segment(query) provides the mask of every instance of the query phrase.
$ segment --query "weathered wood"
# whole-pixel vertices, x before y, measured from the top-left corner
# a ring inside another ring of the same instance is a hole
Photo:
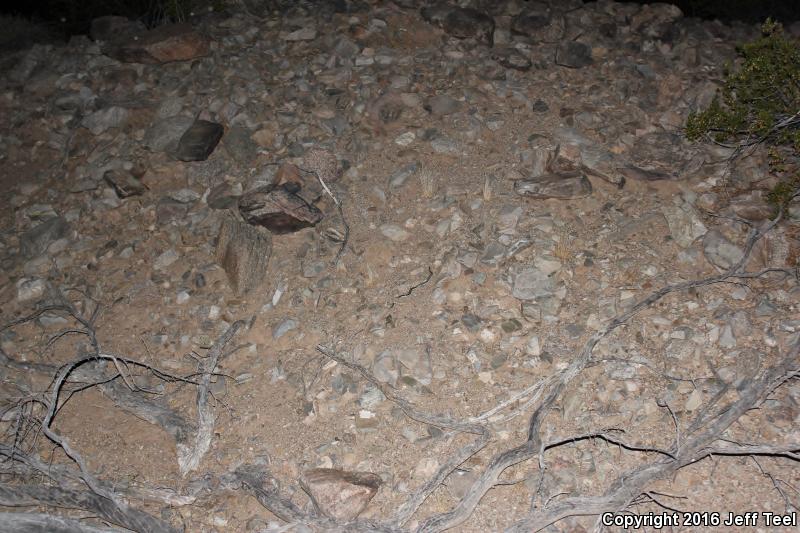
[[[271,252],[271,234],[266,230],[243,222],[230,212],[225,217],[220,229],[217,245],[216,256],[217,261],[224,269],[235,293],[242,295],[259,286],[265,277]]]

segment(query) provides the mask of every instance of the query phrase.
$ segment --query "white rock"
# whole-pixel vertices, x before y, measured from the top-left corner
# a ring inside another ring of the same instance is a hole
[[[46,288],[46,282],[42,279],[37,278],[33,279],[23,278],[16,283],[17,293],[17,300],[21,302],[39,299],[43,296]]]

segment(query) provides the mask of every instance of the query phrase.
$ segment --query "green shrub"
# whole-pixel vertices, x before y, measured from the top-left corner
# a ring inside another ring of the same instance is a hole
[[[738,50],[742,60],[738,70],[729,65],[726,69],[726,81],[708,108],[689,115],[686,127],[687,139],[696,140],[709,136],[718,143],[732,142],[738,149],[763,143],[770,146],[771,169],[782,179],[768,196],[775,205],[782,205],[791,198],[799,183],[797,168],[797,161],[800,154],[800,42],[785,36],[781,25],[768,19],[762,26],[762,36],[753,42],[742,45]]]

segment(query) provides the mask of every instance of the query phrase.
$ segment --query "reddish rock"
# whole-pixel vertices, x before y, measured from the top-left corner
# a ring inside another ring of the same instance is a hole
[[[320,468],[306,471],[301,480],[301,485],[321,513],[338,521],[344,522],[355,519],[365,508],[377,492],[382,482],[379,476],[370,472],[351,472],[335,469]]]
[[[209,42],[207,38],[192,29],[191,25],[184,23],[161,26],[148,31],[138,33],[112,45],[105,53],[123,62],[154,63],[166,63],[176,61],[184,61],[207,55],[209,51]]]
[[[265,227],[275,234],[284,234],[294,232],[304,228],[314,226],[322,220],[323,216],[320,210],[309,204],[292,190],[288,188],[290,184],[283,186],[266,186],[247,193],[239,199],[239,210],[243,217],[248,223]]]

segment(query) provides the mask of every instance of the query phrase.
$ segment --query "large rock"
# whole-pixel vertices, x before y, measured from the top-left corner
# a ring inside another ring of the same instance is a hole
[[[571,68],[581,68],[593,64],[593,59],[591,53],[591,48],[587,45],[583,43],[572,41],[568,41],[560,44],[556,53],[556,64]]]
[[[127,36],[123,39],[112,41],[103,52],[119,61],[128,62],[155,64],[189,60],[207,55],[209,51],[209,42],[207,38],[197,32],[187,23],[166,25]]]
[[[270,185],[248,192],[239,199],[239,211],[248,223],[265,227],[275,234],[284,234],[294,232],[301,229],[314,226],[322,220],[323,216],[320,210],[309,204],[297,194],[285,186],[276,186]]]
[[[440,27],[449,34],[459,39],[474,38],[491,46],[493,44],[495,24],[494,19],[486,14],[471,8],[464,8],[453,6],[436,5],[421,9],[421,14],[425,20]]]
[[[173,152],[177,150],[178,144],[184,134],[195,122],[193,118],[179,115],[163,119],[154,123],[147,129],[143,141],[143,145],[150,150],[157,152]]]
[[[196,120],[184,133],[181,137],[176,152],[176,157],[182,161],[202,161],[206,160],[216,147],[223,135],[225,129],[220,124],[203,120]]]
[[[381,477],[371,472],[350,472],[334,469],[319,468],[306,471],[301,478],[301,485],[311,499],[316,508],[323,514],[340,522],[345,522],[355,519],[365,508],[377,492],[382,483]]]

